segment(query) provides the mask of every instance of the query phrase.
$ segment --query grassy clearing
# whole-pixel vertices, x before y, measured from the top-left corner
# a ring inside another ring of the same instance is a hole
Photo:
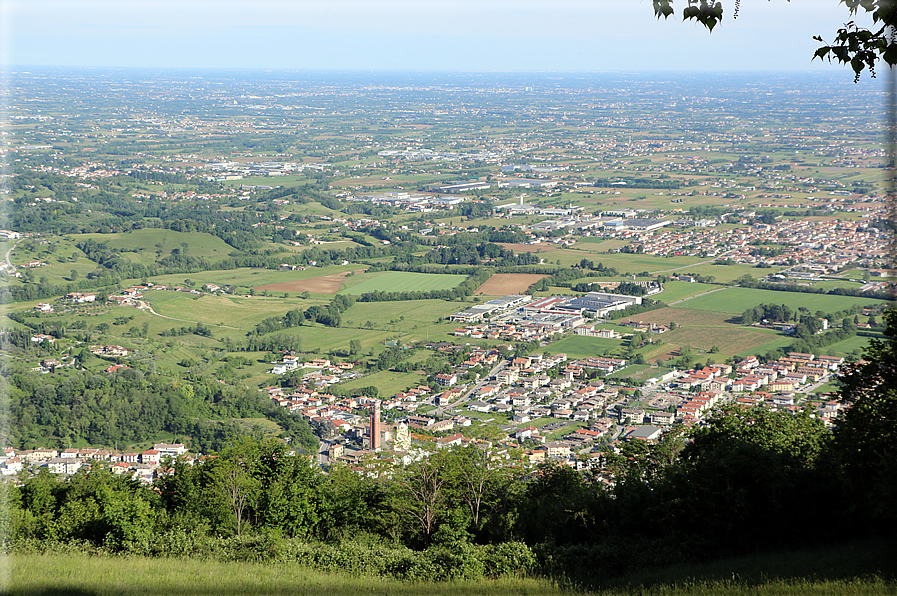
[[[756,278],[764,275],[776,273],[784,268],[776,267],[760,269],[750,265],[736,265],[704,264],[682,270],[682,273],[690,273],[714,277],[716,282],[720,283],[730,283],[738,279],[746,274]]]
[[[251,298],[215,295],[205,295],[198,297],[185,293],[159,292],[157,294],[168,294],[176,297],[160,301],[155,299],[155,293],[150,299],[155,311],[161,315],[189,321],[197,321],[210,326],[223,325],[248,330],[262,320],[268,317],[281,315],[294,308],[304,309],[316,302],[309,300],[255,297]],[[172,325],[181,323],[178,321],[172,321]]]
[[[354,389],[362,387],[377,386],[380,397],[389,397],[393,396],[398,392],[403,391],[411,387],[419,385],[425,382],[426,376],[412,372],[404,373],[385,371],[381,371],[376,373],[333,386],[333,390],[337,392],[341,389],[346,390]]]
[[[836,343],[829,346],[824,349],[825,353],[840,356],[859,355],[868,345],[870,337],[857,335],[841,342]]]
[[[682,303],[681,306],[690,309],[714,311],[728,313],[741,313],[748,309],[761,304],[784,304],[795,310],[802,305],[814,313],[818,310],[829,312],[846,309],[856,305],[862,306],[881,303],[885,301],[866,298],[839,296],[743,288],[728,288],[718,292],[694,298]]]
[[[652,297],[668,304],[700,293],[718,288],[719,286],[708,284],[671,281],[664,284],[664,291],[657,295]]]
[[[409,272],[385,272],[372,274],[359,274],[346,283],[346,289],[341,291],[347,294],[358,295],[375,291],[390,292],[421,291],[444,290],[454,288],[465,280],[467,276],[451,274],[429,274]]]
[[[303,271],[286,271],[256,268],[243,268],[224,270],[213,270],[187,274],[175,274],[152,277],[150,281],[157,284],[180,285],[184,283],[185,279],[189,279],[199,286],[208,283],[213,283],[219,285],[231,285],[248,288],[257,286],[311,278],[329,274],[340,273],[359,269],[359,265],[348,265],[344,266],[318,267],[310,267]]]
[[[71,236],[76,241],[85,241],[89,239],[106,244],[110,248],[122,251],[123,256],[136,263],[150,264],[161,258],[168,256],[175,250],[185,253],[189,256],[203,258],[213,262],[227,257],[234,249],[219,238],[206,233],[196,232],[178,232],[162,228],[136,230],[125,233],[101,234],[84,234]]]
[[[571,358],[581,358],[601,355],[605,353],[613,351],[623,345],[623,340],[617,340],[575,335],[570,337],[563,339],[549,346],[545,351],[554,354],[561,353],[565,353]]]
[[[349,326],[362,327],[369,321],[373,324],[374,328],[406,333],[426,327],[435,325],[437,332],[458,327],[457,323],[446,323],[437,325],[436,321],[441,318],[464,309],[464,304],[439,300],[417,300],[415,301],[362,302],[357,302],[344,313],[344,325]]]
[[[562,267],[577,264],[584,258],[600,262],[606,267],[613,267],[621,272],[638,273],[646,271],[653,273],[674,270],[684,267],[690,268],[694,264],[703,262],[707,260],[696,257],[667,257],[620,253],[596,255],[583,254],[585,251],[566,249],[551,252],[545,256],[547,262],[554,263],[560,259]]]

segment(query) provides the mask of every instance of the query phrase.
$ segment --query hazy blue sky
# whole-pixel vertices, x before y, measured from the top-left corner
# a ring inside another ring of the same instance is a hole
[[[3,63],[10,65],[285,68],[294,69],[377,69],[565,71],[672,70],[841,70],[850,78],[848,69],[810,60],[817,45],[813,34],[830,39],[849,16],[836,0],[743,0],[738,20],[731,19],[732,0],[724,3],[727,11],[723,24],[711,34],[698,24],[680,21],[684,0],[676,0],[677,15],[665,22],[654,19],[651,0],[251,0],[0,0],[0,13]]]

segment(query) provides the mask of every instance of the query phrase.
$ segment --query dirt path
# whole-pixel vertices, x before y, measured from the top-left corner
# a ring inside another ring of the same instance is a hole
[[[650,271],[651,275],[656,274],[676,271],[690,268],[701,265],[710,264],[722,257],[716,257],[716,258],[709,260],[688,265],[669,269],[654,271]]]
[[[718,288],[699,293],[688,297],[671,302],[666,305],[672,306],[700,296],[702,296],[728,289],[731,287],[737,287],[735,286],[725,286],[727,287]]]

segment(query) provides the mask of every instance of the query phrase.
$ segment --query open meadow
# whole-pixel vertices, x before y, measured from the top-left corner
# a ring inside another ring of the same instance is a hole
[[[212,263],[227,257],[234,249],[218,237],[199,232],[179,232],[164,228],[147,228],[122,233],[100,234],[83,234],[70,236],[76,242],[84,242],[88,240],[107,245],[111,249],[119,250],[124,257],[133,262],[149,265],[164,257],[179,253],[192,257],[202,258]]]
[[[780,291],[733,287],[689,299],[675,306],[695,310],[705,310],[737,314],[761,304],[784,304],[796,311],[799,307],[806,307],[812,314],[818,311],[833,312],[850,308],[856,305],[863,306],[880,304],[886,301],[869,298]]]
[[[454,274],[435,274],[389,271],[380,273],[360,274],[345,282],[344,294],[359,295],[372,292],[421,292],[452,289],[464,281],[467,276]]]
[[[896,594],[892,543],[870,541],[791,551],[778,551],[706,562],[640,570],[620,577],[598,578],[583,570],[579,578],[595,586],[590,592],[569,581],[559,583],[547,578],[502,577],[494,579],[435,582],[404,581],[377,576],[319,572],[292,562],[263,563],[165,558],[94,556],[79,553],[4,555],[0,562],[0,592],[13,596],[202,596],[208,595],[283,596],[301,594],[311,596],[456,596],[534,596],[592,594],[599,596],[872,596]]]

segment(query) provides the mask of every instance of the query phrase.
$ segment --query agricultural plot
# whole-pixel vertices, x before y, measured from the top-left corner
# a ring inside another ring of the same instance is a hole
[[[652,273],[665,273],[680,271],[684,273],[686,269],[690,270],[695,264],[707,261],[698,257],[667,257],[622,253],[590,255],[576,249],[564,249],[552,253],[547,260],[554,262],[560,259],[562,267],[577,264],[584,258],[600,262],[606,267],[612,267],[623,273],[638,273],[646,271]]]
[[[352,285],[347,284],[346,289],[342,290],[344,294],[359,295],[371,292],[399,292],[445,290],[454,288],[465,280],[467,276],[452,274],[430,274],[410,272],[397,272],[392,271],[379,273],[358,275],[356,279],[352,279]]]
[[[738,314],[760,304],[784,304],[795,310],[799,307],[805,307],[813,313],[819,310],[830,312],[847,309],[855,305],[862,306],[886,302],[869,298],[815,294],[744,288],[727,288],[717,292],[695,297],[679,304],[683,307],[694,310],[705,310]]]
[[[273,316],[279,316],[294,308],[305,308],[317,302],[306,300],[288,300],[280,298],[268,298],[258,297],[250,298],[215,295],[205,295],[198,297],[188,294],[169,292],[176,297],[161,301],[151,301],[154,309],[157,313],[177,320],[171,322],[172,326],[181,326],[183,321],[196,321],[210,326],[223,325],[248,331],[263,319]]]
[[[435,323],[440,319],[465,308],[461,303],[438,300],[416,300],[414,301],[358,302],[351,306],[343,315],[343,326],[365,327],[368,322],[372,323],[373,328],[409,332],[417,328],[430,328],[434,325],[446,325],[454,329],[458,323]],[[437,334],[433,334],[434,340]]]
[[[379,372],[333,386],[333,390],[337,392],[344,391],[348,393],[351,389],[357,389],[362,387],[375,386],[378,388],[380,397],[392,397],[397,393],[424,382],[426,378],[426,373],[422,375],[415,372],[402,373],[387,371],[381,371]]]
[[[669,304],[710,290],[716,289],[719,287],[711,284],[680,282],[673,281],[665,283],[663,292],[650,297]]]
[[[774,267],[759,269],[751,265],[724,265],[721,263],[711,263],[682,269],[679,273],[688,273],[706,276],[712,276],[717,283],[731,283],[747,274],[753,277],[760,277],[769,274],[773,274],[785,268],[781,267]]]
[[[323,267],[309,267],[305,270],[282,270],[255,268],[249,267],[225,270],[213,270],[187,274],[174,274],[153,277],[150,281],[157,284],[174,285],[183,285],[188,278],[197,288],[207,283],[213,283],[220,286],[231,285],[247,289],[273,284],[305,279],[338,273],[342,273],[360,269],[358,264],[354,265]]]
[[[793,342],[793,338],[765,330],[760,330],[731,325],[723,326],[691,326],[683,327],[667,333],[662,336],[664,343],[682,346],[688,346],[695,351],[708,350],[715,345],[719,348],[719,354],[724,356],[760,354],[779,347],[783,347]],[[716,360],[722,360],[717,355]]]
[[[549,346],[545,351],[552,354],[565,353],[571,358],[582,358],[607,354],[612,352],[624,344],[624,340],[614,339],[607,339],[575,335],[570,337],[563,339]]]
[[[527,289],[538,281],[547,276],[538,274],[495,274],[475,291],[475,294],[493,296],[500,296],[525,293]]]
[[[338,293],[344,282],[351,274],[365,271],[361,269],[355,272],[347,271],[321,276],[266,285],[256,287],[256,290],[276,292],[290,292],[297,293],[306,291],[315,294],[334,294]]]

